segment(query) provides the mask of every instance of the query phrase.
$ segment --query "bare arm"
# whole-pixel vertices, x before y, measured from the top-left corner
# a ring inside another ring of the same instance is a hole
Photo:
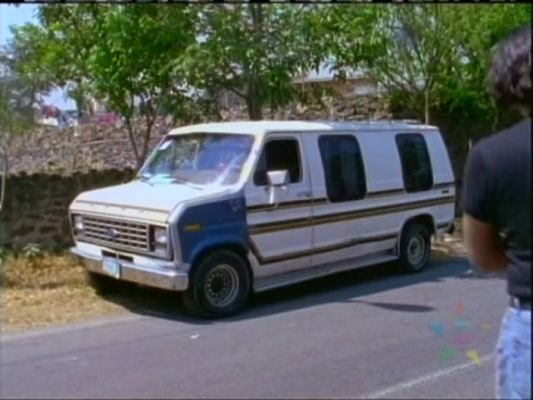
[[[470,262],[476,266],[488,272],[504,272],[507,268],[509,262],[505,254],[504,247],[501,239],[497,230],[489,224],[480,221],[465,213],[463,217],[463,232],[465,245]]]

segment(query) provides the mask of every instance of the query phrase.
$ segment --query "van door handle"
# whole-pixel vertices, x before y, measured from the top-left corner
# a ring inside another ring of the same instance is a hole
[[[303,192],[298,192],[297,195],[298,198],[310,198],[311,196],[311,192],[309,191],[301,191]]]

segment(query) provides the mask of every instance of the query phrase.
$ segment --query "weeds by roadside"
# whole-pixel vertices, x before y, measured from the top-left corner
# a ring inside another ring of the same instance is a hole
[[[62,323],[110,314],[124,312],[123,308],[116,304],[105,300],[100,297],[85,283],[83,269],[72,256],[65,252],[54,252],[44,251],[36,246],[27,246],[17,252],[0,251],[0,282],[2,309],[2,327],[4,331],[10,331],[58,323]]]
[[[146,308],[150,305],[158,309],[173,310],[175,306],[175,298],[171,292],[166,293],[148,289],[135,288],[118,295],[112,299],[99,297],[85,282],[83,268],[74,257],[66,252],[57,252],[45,251],[34,245],[30,245],[16,252],[11,252],[0,249],[0,282],[2,313],[2,330],[12,331],[54,324],[71,322],[100,316],[124,313],[127,309]],[[465,253],[460,233],[460,222],[456,220],[456,232],[452,235],[448,235],[444,240],[433,243],[433,258],[464,257]]]
[[[5,289],[49,289],[67,286],[72,287],[79,287],[84,285],[82,267],[78,265],[74,258],[65,253],[55,253],[42,251],[38,246],[27,246],[17,253],[4,253],[2,260],[2,266],[0,270],[0,288]]]

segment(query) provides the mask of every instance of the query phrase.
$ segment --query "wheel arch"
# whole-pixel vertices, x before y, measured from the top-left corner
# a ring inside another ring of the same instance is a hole
[[[427,212],[425,212],[411,217],[405,220],[400,231],[398,239],[395,250],[398,255],[400,254],[400,245],[404,234],[407,228],[412,225],[417,224],[424,226],[428,229],[432,237],[436,233],[436,229],[434,216]]]
[[[218,243],[215,243],[204,247],[196,253],[192,259],[190,268],[189,275],[199,263],[202,260],[211,255],[219,251],[229,251],[234,253],[238,255],[244,262],[246,266],[252,282],[254,277],[253,270],[251,266],[247,255],[248,251],[246,247],[242,243],[236,242],[222,242]]]

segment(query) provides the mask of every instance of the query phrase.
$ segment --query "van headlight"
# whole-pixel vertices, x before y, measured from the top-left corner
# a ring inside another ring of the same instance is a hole
[[[73,226],[76,233],[81,233],[84,229],[84,224],[83,217],[78,215],[75,215],[73,221]]]
[[[165,248],[168,243],[168,236],[167,229],[165,228],[155,228],[154,231],[154,241],[156,245],[163,245],[165,246]]]
[[[154,252],[159,255],[163,256],[167,256],[168,241],[169,243],[168,229],[160,227],[153,227],[153,244]]]

